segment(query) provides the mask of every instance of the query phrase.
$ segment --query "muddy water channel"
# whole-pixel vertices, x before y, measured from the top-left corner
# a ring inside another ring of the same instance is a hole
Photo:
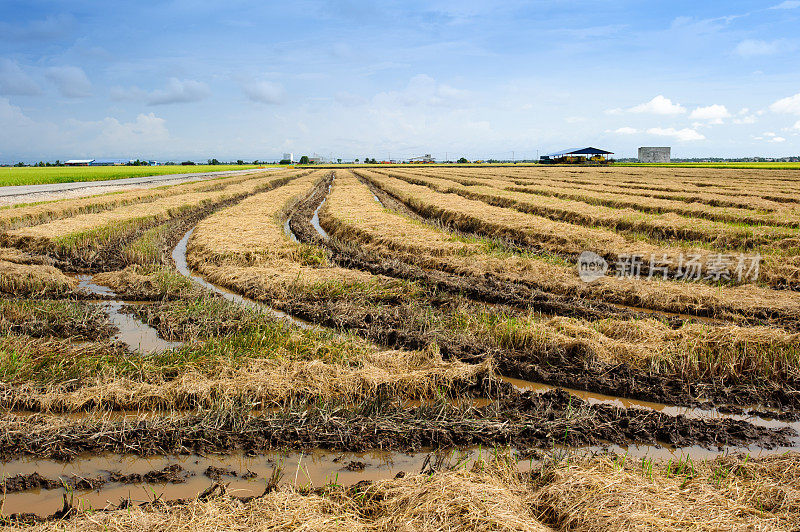
[[[196,497],[216,481],[226,484],[229,493],[239,496],[257,495],[262,493],[274,472],[281,475],[279,484],[301,487],[318,487],[328,484],[352,485],[360,481],[393,478],[398,472],[419,473],[429,456],[427,452],[411,455],[386,453],[379,451],[364,453],[339,453],[312,451],[301,453],[265,453],[251,458],[239,452],[224,456],[205,456],[191,455],[147,458],[113,455],[80,457],[70,462],[43,460],[17,460],[0,465],[0,470],[6,490],[3,511],[5,515],[28,512],[43,516],[51,515],[63,506],[62,493],[74,493],[74,505],[99,509],[118,505],[123,500],[129,499],[136,504],[154,499],[171,500]],[[477,458],[479,450],[448,455],[448,460],[454,463],[461,459],[470,461]]]
[[[275,309],[267,305],[245,297],[211,283],[199,276],[194,274],[188,265],[186,257],[188,242],[195,228],[192,228],[184,235],[173,250],[172,257],[178,272],[200,286],[214,293],[218,294],[229,301],[249,308],[253,308],[263,310],[273,315],[278,318],[289,322],[302,328],[312,328],[316,327],[315,325]]]
[[[133,351],[149,354],[153,354],[180,347],[183,343],[163,340],[155,329],[145,324],[130,314],[123,312],[128,305],[137,305],[143,303],[118,300],[116,295],[110,288],[94,283],[92,275],[78,275],[79,289],[85,293],[103,298],[98,304],[107,315],[112,325],[117,329],[117,333],[113,336],[114,340],[124,344]]]

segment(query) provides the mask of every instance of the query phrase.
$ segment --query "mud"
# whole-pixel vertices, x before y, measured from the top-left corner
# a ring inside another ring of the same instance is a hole
[[[181,347],[184,343],[165,340],[159,334],[157,330],[147,325],[126,311],[132,303],[118,300],[115,292],[107,287],[93,282],[93,275],[82,274],[77,276],[80,283],[79,287],[81,291],[90,295],[110,299],[100,303],[100,307],[107,316],[110,323],[116,330],[111,339],[123,344],[132,351],[147,354],[154,354]]]
[[[47,478],[36,472],[28,474],[18,474],[7,478],[0,484],[0,488],[6,493],[16,493],[24,491],[66,489],[82,491],[93,491],[99,489],[108,483],[135,484],[147,483],[152,484],[183,483],[192,473],[185,471],[179,464],[172,464],[160,470],[154,470],[144,473],[138,473],[124,474],[118,471],[104,473],[96,472],[96,476],[83,476],[74,474],[55,478]]]
[[[208,490],[212,482],[225,483],[229,494],[241,497],[252,497],[261,494],[272,479],[279,485],[291,485],[303,490],[325,487],[334,484],[346,486],[420,472],[425,462],[441,462],[445,455],[440,453],[437,460],[431,460],[428,451],[411,455],[381,451],[361,453],[333,453],[322,450],[312,450],[308,452],[271,452],[251,457],[239,451],[223,456],[160,456],[146,459],[125,455],[86,455],[68,463],[48,461],[16,461],[0,466],[5,477],[24,477],[32,479],[28,489],[6,493],[3,515],[24,514],[47,517],[63,507],[61,478],[101,478],[107,480],[101,486],[85,489],[75,488],[73,505],[99,509],[116,507],[122,500],[125,505],[147,503],[156,497],[163,501],[189,500]],[[482,454],[480,449],[447,452],[445,463],[464,459],[475,460]],[[214,481],[204,474],[209,469],[233,473]],[[180,475],[175,483],[164,471],[177,471]],[[134,481],[129,483],[111,480],[114,475]],[[36,477],[48,482],[36,485]],[[519,464],[524,467],[529,463],[527,458]],[[20,473],[35,468],[35,473]]]
[[[140,455],[217,453],[238,450],[255,453],[276,449],[328,449],[351,452],[380,449],[412,453],[424,448],[457,448],[475,446],[509,445],[519,449],[548,449],[555,443],[572,446],[608,443],[620,445],[639,444],[667,444],[679,447],[698,445],[709,448],[756,446],[767,449],[792,445],[797,433],[789,427],[772,428],[732,419],[693,419],[683,415],[671,416],[657,411],[589,403],[560,389],[542,393],[511,393],[485,407],[458,406],[446,403],[407,408],[380,402],[368,402],[355,408],[322,410],[312,407],[299,411],[283,411],[254,416],[232,414],[221,417],[193,415],[183,417],[100,422],[87,420],[54,426],[44,418],[26,419],[10,417],[0,438],[0,457],[6,460],[28,456],[51,459],[68,460],[85,453],[131,453]]]

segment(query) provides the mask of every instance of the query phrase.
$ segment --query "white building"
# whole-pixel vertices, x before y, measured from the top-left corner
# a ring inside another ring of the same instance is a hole
[[[294,158],[293,153],[284,153],[282,157],[282,160],[287,160],[293,163],[295,162]]]
[[[671,147],[640,147],[638,151],[638,158],[640,163],[669,163],[671,159]]]

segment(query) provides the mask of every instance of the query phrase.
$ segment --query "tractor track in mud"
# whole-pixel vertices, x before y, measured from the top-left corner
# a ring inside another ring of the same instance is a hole
[[[46,459],[69,460],[81,454],[124,453],[142,456],[184,454],[222,453],[237,450],[254,453],[277,449],[328,449],[351,452],[378,449],[408,453],[427,448],[450,448],[510,446],[520,450],[550,449],[556,444],[566,445],[631,444],[689,446],[697,445],[710,449],[756,445],[765,449],[790,446],[797,433],[789,427],[769,428],[734,419],[696,419],[641,409],[602,404],[592,405],[562,390],[553,390],[543,393],[513,391],[495,403],[480,407],[460,407],[443,403],[410,408],[368,402],[360,408],[323,411],[311,409],[253,416],[228,416],[194,415],[176,418],[95,422],[89,419],[53,426],[45,418],[5,421],[0,440],[0,457],[5,460],[29,456]]]
[[[723,384],[711,382],[689,382],[674,376],[653,374],[620,364],[612,366],[598,362],[589,363],[580,343],[575,344],[557,358],[538,360],[530,353],[481,345],[473,339],[446,337],[433,331],[421,331],[408,326],[413,320],[413,309],[399,302],[390,310],[338,301],[309,300],[300,297],[277,304],[280,310],[314,323],[337,329],[350,330],[375,343],[393,348],[422,349],[434,343],[438,345],[443,356],[474,363],[491,355],[502,375],[555,386],[562,386],[615,396],[681,406],[702,407],[725,405],[735,410],[742,405],[759,404],[796,410],[800,407],[800,382],[789,382],[780,387],[754,384]],[[327,195],[334,176],[330,175],[294,206],[288,217],[289,227],[299,240],[325,249],[333,262],[342,267],[359,269],[390,277],[419,281],[442,292],[430,300],[435,307],[447,305],[453,294],[460,294],[480,302],[505,304],[519,308],[529,308],[543,313],[592,319],[614,318],[658,318],[675,328],[687,321],[679,317],[668,318],[643,312],[621,310],[616,306],[604,304],[594,306],[581,299],[560,298],[551,294],[488,279],[452,275],[441,271],[432,272],[401,261],[367,256],[353,246],[346,246],[333,239],[323,239],[311,223],[312,216]],[[399,201],[376,187],[369,187],[387,209]]]
[[[344,268],[361,270],[377,275],[419,282],[434,290],[463,296],[479,302],[505,305],[546,314],[596,320],[612,317],[627,318],[653,318],[652,314],[626,309],[600,302],[592,302],[576,297],[555,295],[523,284],[500,280],[492,276],[479,277],[462,275],[454,272],[426,269],[395,258],[366,253],[355,246],[334,239],[322,239],[311,222],[312,216],[326,196],[332,181],[330,176],[322,182],[305,198],[297,203],[289,217],[289,226],[296,237],[302,242],[323,248],[328,252],[330,260]],[[686,320],[676,317],[662,319],[675,329]]]

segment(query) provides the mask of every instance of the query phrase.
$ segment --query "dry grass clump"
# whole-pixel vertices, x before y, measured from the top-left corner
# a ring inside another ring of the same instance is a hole
[[[655,531],[704,530],[786,530],[800,527],[800,514],[797,510],[800,493],[798,477],[785,476],[779,479],[769,473],[784,467],[796,473],[799,461],[797,454],[784,457],[766,458],[751,469],[742,459],[697,463],[687,462],[660,464],[648,462],[629,464],[622,456],[603,457],[582,461],[562,463],[543,473],[539,488],[534,490],[533,502],[544,522],[565,530],[651,530]],[[736,468],[744,462],[744,471],[760,471],[749,478],[725,467]]]
[[[645,185],[631,185],[630,180],[619,181],[614,179],[614,171],[577,176],[562,173],[554,168],[530,168],[525,171],[508,171],[503,168],[491,173],[488,169],[474,169],[470,172],[438,169],[427,169],[423,172],[417,171],[416,175],[444,177],[465,185],[477,183],[503,189],[516,190],[544,196],[553,196],[595,204],[621,208],[629,207],[646,212],[673,212],[683,215],[722,221],[797,227],[800,211],[797,204],[765,198],[751,192],[749,186],[727,192],[716,192],[716,187],[699,187],[690,183],[684,182],[686,188],[675,191],[653,189]],[[673,175],[669,183],[681,183]]]
[[[800,222],[796,218],[788,219],[786,214],[776,217],[755,215],[751,213],[731,212],[717,213],[714,219],[715,208],[708,206],[693,210],[681,202],[671,210],[650,197],[638,203],[629,199],[619,199],[611,205],[599,204],[600,197],[588,195],[560,193],[559,189],[522,187],[501,188],[505,183],[489,180],[484,184],[468,186],[459,183],[446,174],[441,179],[425,174],[402,172],[390,172],[395,176],[422,183],[440,192],[453,192],[468,198],[476,199],[494,205],[507,207],[557,220],[584,225],[601,227],[643,235],[655,240],[669,238],[709,242],[719,249],[767,243],[779,239],[793,236],[798,233],[790,228],[772,227],[765,224],[797,226]]]
[[[120,408],[128,410],[163,410],[224,407],[235,405],[246,405],[252,407],[280,407],[299,401],[331,401],[355,404],[380,396],[400,401],[429,399],[461,393],[492,375],[492,363],[468,364],[456,361],[444,361],[434,353],[398,351],[366,353],[358,359],[334,362],[318,360],[258,359],[213,365],[213,372],[192,368],[170,378],[154,375],[148,380],[117,376],[111,371],[102,371],[93,378],[84,378],[81,386],[53,384],[44,388],[36,384],[23,384],[3,390],[0,401],[7,408],[35,410],[45,412],[72,412],[95,408]]]
[[[374,242],[393,250],[415,253],[422,249],[427,253],[433,255],[447,255],[464,253],[477,250],[477,245],[469,243],[424,224],[413,222],[407,218],[381,207],[367,187],[358,181],[351,172],[337,171],[335,180],[330,193],[320,213],[320,223],[331,234],[343,241],[359,241]]]
[[[61,271],[49,265],[29,264],[19,264],[5,260],[0,260],[0,293],[12,296],[43,297],[61,297],[73,294],[77,286],[77,281],[64,275]]]
[[[195,298],[204,292],[185,277],[166,267],[132,265],[122,270],[98,273],[94,278],[94,282],[109,288],[117,294],[129,300],[152,300],[186,298]]]
[[[298,179],[291,183],[270,191],[257,194],[231,207],[218,211],[198,224],[190,242],[190,254],[194,259],[219,264],[225,263],[251,266],[278,258],[286,258],[293,259],[297,257],[297,246],[289,240],[281,225],[284,209],[287,204],[292,204],[312,189],[316,182],[325,176],[327,172],[319,171]]]
[[[230,185],[220,190],[165,195],[144,204],[131,204],[104,211],[80,214],[31,227],[25,227],[8,232],[12,238],[21,241],[31,240],[36,241],[56,241],[67,247],[77,247],[93,243],[104,236],[103,229],[156,220],[166,220],[190,209],[200,207],[242,194],[249,194],[287,179],[287,176],[276,176],[267,174],[267,177],[253,178]]]

